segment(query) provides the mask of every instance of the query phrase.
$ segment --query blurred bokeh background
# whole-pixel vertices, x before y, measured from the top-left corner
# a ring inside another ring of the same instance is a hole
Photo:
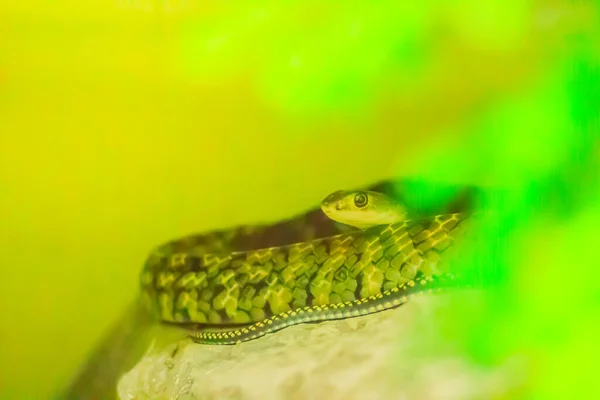
[[[529,398],[588,398],[598,390],[593,370],[600,353],[595,332],[600,327],[597,242],[600,217],[598,133],[600,29],[597,4],[592,1],[459,0],[450,2],[271,1],[249,2],[142,0],[0,2],[0,398],[43,398],[67,382],[96,342],[137,294],[137,276],[147,252],[157,244],[184,234],[246,223],[272,222],[312,208],[331,190],[368,185],[391,176],[495,188],[506,193],[498,207],[508,216],[500,230],[506,279],[505,300],[470,321],[468,332],[457,336],[474,362],[492,366],[515,356],[526,357],[530,367],[518,395]]]

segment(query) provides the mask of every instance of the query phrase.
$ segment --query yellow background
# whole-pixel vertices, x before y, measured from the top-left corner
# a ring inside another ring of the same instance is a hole
[[[366,185],[383,178],[424,173],[454,181],[487,184],[486,176],[475,168],[447,173],[427,167],[437,156],[459,163],[461,144],[468,137],[461,127],[476,117],[476,110],[535,81],[546,64],[559,57],[564,33],[586,24],[586,11],[577,10],[550,23],[539,23],[538,8],[523,16],[519,25],[500,40],[484,42],[487,26],[468,13],[441,21],[442,32],[432,38],[429,63],[410,79],[383,75],[386,85],[369,104],[350,112],[328,111],[309,116],[284,112],[258,89],[250,68],[244,69],[244,60],[232,58],[225,66],[237,65],[222,76],[189,73],[185,59],[179,57],[180,26],[187,16],[221,12],[219,2],[126,2],[40,2],[31,8],[9,1],[0,6],[0,398],[43,396],[67,382],[88,351],[137,293],[137,275],[149,250],[158,243],[191,232],[223,228],[234,224],[275,221],[314,206],[327,194],[338,189]],[[309,25],[312,13],[304,16]]]

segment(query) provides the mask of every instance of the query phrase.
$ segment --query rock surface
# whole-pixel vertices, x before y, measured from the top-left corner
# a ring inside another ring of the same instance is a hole
[[[425,295],[413,298],[409,303],[394,310],[351,319],[293,326],[260,339],[235,346],[211,346],[195,344],[186,339],[150,353],[120,380],[118,387],[119,396],[123,399],[242,399],[247,400],[262,399],[454,399],[502,397],[520,380],[516,378],[520,369],[518,361],[486,369],[475,364],[459,351],[456,344],[444,337],[442,321],[446,321],[457,301],[467,304],[476,304],[478,293],[472,291],[437,295]]]

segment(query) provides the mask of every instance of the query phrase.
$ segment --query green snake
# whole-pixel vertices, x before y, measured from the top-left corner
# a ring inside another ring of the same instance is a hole
[[[409,191],[401,189],[411,182],[383,181],[371,186],[371,192],[337,192],[327,197],[319,208],[282,222],[262,226],[242,227],[181,238],[160,246],[151,253],[141,273],[141,296],[119,318],[94,349],[69,384],[56,399],[111,399],[116,397],[115,389],[119,378],[136,364],[167,326],[156,324],[157,320],[185,328],[198,343],[231,344],[255,338],[298,323],[350,317],[375,312],[402,304],[410,295],[441,287],[463,285],[446,272],[462,276],[465,260],[474,244],[483,238],[480,229],[471,229],[478,213],[471,213],[473,200],[479,197],[477,188],[461,187],[456,198],[439,209],[420,210],[434,217],[420,217],[410,213],[410,221],[399,203],[414,204]],[[182,331],[165,329],[179,337]],[[160,340],[176,340],[169,336]]]
[[[452,247],[456,237],[463,231],[468,215],[464,213],[441,214],[429,218],[407,219],[406,209],[385,194],[371,191],[337,191],[324,199],[321,205],[322,212],[331,220],[354,227],[343,229],[338,225],[324,233],[306,230],[305,222],[299,220],[297,234],[290,237],[278,236],[267,228],[242,228],[204,235],[196,235],[170,242],[157,248],[148,259],[140,275],[142,299],[161,321],[191,327],[191,339],[198,343],[231,345],[254,339],[295,324],[353,317],[393,308],[405,303],[410,295],[452,284],[454,275],[444,267],[442,254]]]

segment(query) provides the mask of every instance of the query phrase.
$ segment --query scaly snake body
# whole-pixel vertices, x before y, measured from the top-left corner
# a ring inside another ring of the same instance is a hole
[[[407,296],[437,286],[447,284],[452,276],[441,264],[442,254],[453,247],[454,240],[464,229],[467,214],[453,213],[417,220],[407,220],[289,244],[281,243],[264,248],[235,247],[235,232],[230,231],[211,236],[193,236],[169,243],[156,250],[149,258],[141,274],[142,295],[147,305],[156,312],[161,321],[192,326],[202,325],[204,329],[194,329],[192,337],[195,342],[209,344],[233,344],[256,338],[294,324],[344,318],[367,314],[398,306],[406,301]],[[253,232],[236,232],[250,237]],[[205,328],[221,328],[220,332]]]
[[[348,203],[334,201],[334,208],[312,211],[293,219],[266,226],[243,227],[205,234],[188,236],[158,247],[149,257],[141,273],[141,305],[136,301],[115,325],[95,350],[69,386],[58,398],[78,399],[115,398],[115,387],[120,376],[137,362],[151,343],[155,321],[171,322],[192,329],[192,339],[200,343],[217,344],[232,344],[251,339],[297,323],[351,317],[379,311],[402,304],[409,295],[454,283],[446,272],[460,273],[464,263],[463,252],[456,249],[467,247],[467,253],[479,236],[462,237],[480,232],[467,226],[475,222],[470,211],[472,196],[468,193],[435,213],[439,216],[392,222],[398,215],[386,202],[374,202],[375,211],[360,230],[340,227],[334,220],[356,226],[361,226],[363,217],[347,209]],[[381,182],[370,189],[382,193],[393,193],[394,182]],[[219,333],[208,328],[221,328]]]

